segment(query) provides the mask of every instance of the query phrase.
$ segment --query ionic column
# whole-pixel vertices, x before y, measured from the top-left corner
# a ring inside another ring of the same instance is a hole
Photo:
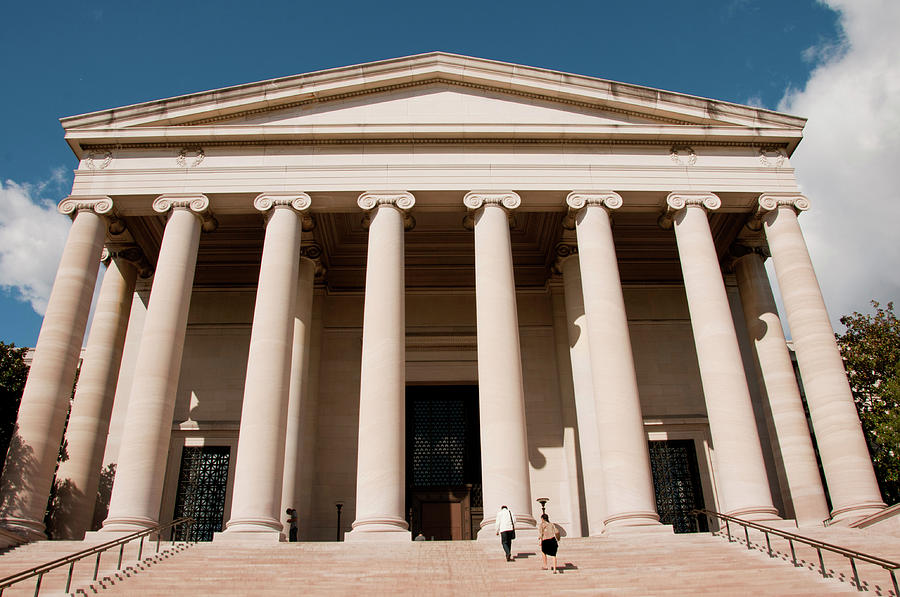
[[[522,202],[517,194],[510,192],[469,192],[464,199],[464,204],[474,214],[477,341],[480,424],[481,434],[482,477],[484,517],[478,537],[494,539],[493,527],[495,515],[502,505],[507,505],[515,516],[518,528],[535,528],[532,511],[523,384],[514,275],[509,232],[508,210],[516,209]]]
[[[215,221],[208,212],[209,201],[204,195],[186,195],[162,195],[153,202],[154,211],[163,214],[171,210],[162,240],[137,359],[123,431],[124,440],[120,449],[108,516],[100,530],[104,532],[133,532],[157,525],[169,448],[176,393],[180,372],[187,320],[201,230],[215,229]]]
[[[70,197],[60,202],[58,209],[61,213],[73,216],[74,220],[68,235],[44,317],[33,360],[21,400],[15,432],[11,440],[0,486],[0,528],[19,534],[30,540],[44,538],[44,515],[52,482],[79,356],[99,267],[99,260],[107,227],[104,216],[112,211],[113,203],[109,197]]]
[[[405,320],[404,228],[411,220],[405,212],[414,206],[415,200],[412,194],[405,192],[390,193],[362,193],[357,204],[370,214],[362,345],[360,392],[356,509],[356,518],[344,540],[354,541],[371,539],[409,541],[410,536],[405,518]]]
[[[761,254],[748,248],[748,252],[734,261],[734,268],[748,331],[755,348],[780,455],[796,520],[800,526],[820,525],[828,516],[828,509],[805,414],[774,298]]]
[[[151,273],[140,249],[134,246],[112,252],[104,249],[103,261],[107,264],[96,306],[82,366],[65,434],[68,459],[61,462],[56,475],[58,505],[53,523],[54,538],[80,540],[91,525],[108,431],[137,273],[137,264],[140,264],[145,278]]]
[[[581,279],[586,319],[596,420],[606,500],[605,526],[612,527],[658,525],[658,520],[647,441],[644,429],[627,319],[616,257],[609,211],[622,206],[622,199],[616,192],[584,193],[575,192],[566,197],[571,210],[577,210],[576,223]]]
[[[667,197],[668,211],[661,224],[674,226],[700,372],[716,463],[717,486],[721,508],[727,514],[753,520],[777,519],[777,512],[772,503],[761,447],[737,338],[720,268],[708,221],[707,210],[716,210],[722,201],[711,193],[672,193]]]
[[[254,207],[261,212],[270,212],[267,223],[254,313],[244,389],[231,512],[225,533],[260,533],[269,535],[277,541],[282,535],[280,517],[285,450],[286,420],[298,278],[302,227],[301,214],[310,207],[311,199],[304,193],[274,194],[260,194],[254,201]]]
[[[301,506],[301,471],[310,464],[303,462],[304,429],[308,427],[302,416],[309,411],[304,402],[310,400],[309,391],[309,371],[313,294],[316,270],[316,262],[305,256],[300,259],[298,280],[296,292],[296,306],[293,321],[293,340],[291,353],[290,378],[288,397],[287,420],[283,485],[279,515],[282,516],[288,508],[296,509]],[[308,518],[309,512],[301,511],[301,515]],[[304,247],[301,251],[308,249],[313,247]]]
[[[860,518],[878,511],[884,507],[852,395],[824,302],[797,218],[797,210],[807,210],[810,204],[805,197],[798,195],[763,194],[759,199],[760,216],[771,253],[795,349],[832,506],[832,520]]]
[[[582,288],[580,265],[577,246],[564,244],[556,246],[558,257],[556,268],[562,273],[569,353],[581,460],[581,466],[587,515],[588,531],[591,536],[598,536],[603,531],[606,514],[606,499],[603,482],[603,459],[601,455],[591,367],[590,344]],[[560,371],[560,376],[566,375],[566,371]]]

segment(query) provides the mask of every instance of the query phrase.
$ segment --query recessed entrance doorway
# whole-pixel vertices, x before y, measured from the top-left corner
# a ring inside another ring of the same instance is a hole
[[[704,509],[704,502],[696,451],[693,440],[662,440],[649,442],[650,458],[658,513],[662,524],[673,526],[675,533],[706,532],[708,528],[706,517],[702,516],[696,519],[689,513],[695,509]]]
[[[413,536],[423,534],[427,540],[463,540],[475,538],[483,516],[481,485],[481,468],[477,386],[408,386],[406,390],[406,451],[407,517]]]

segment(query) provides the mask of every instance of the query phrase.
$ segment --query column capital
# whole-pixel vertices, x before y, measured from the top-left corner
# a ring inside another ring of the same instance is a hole
[[[358,198],[357,202],[358,206],[366,212],[363,225],[367,229],[371,220],[371,215],[375,208],[382,205],[389,206],[396,208],[403,214],[404,224],[404,228],[407,232],[415,227],[415,220],[409,212],[415,204],[415,197],[407,191],[368,191],[361,194]]]
[[[307,259],[314,263],[315,269],[315,278],[320,282],[327,270],[324,265],[322,258],[323,252],[321,246],[316,243],[312,242],[301,246],[300,253],[301,259]]]
[[[767,214],[777,211],[779,207],[785,206],[793,208],[794,212],[798,214],[809,209],[811,203],[805,196],[795,193],[762,193],[758,199],[757,208],[747,221],[746,226],[749,230],[758,231],[762,229],[762,221]]]
[[[101,253],[101,262],[107,265],[111,259],[126,261],[133,265],[141,278],[150,278],[153,274],[153,267],[141,248],[135,244],[128,244],[126,245],[119,245],[105,246]]]
[[[555,259],[551,269],[556,274],[562,274],[564,262],[568,260],[569,258],[578,256],[578,247],[576,242],[568,242],[564,241],[556,244],[554,248]]]
[[[574,229],[576,216],[580,210],[589,206],[597,206],[602,207],[609,212],[620,208],[623,204],[623,199],[619,194],[612,191],[573,191],[566,197],[566,203],[568,206],[568,211],[563,223],[563,227],[568,230]]]
[[[365,211],[369,211],[380,205],[389,205],[405,212],[413,208],[415,204],[415,197],[410,193],[406,191],[390,191],[384,192],[368,191],[361,194],[358,198],[357,203],[359,207]]]
[[[164,194],[157,197],[152,204],[152,209],[158,213],[163,214],[171,210],[178,209],[188,210],[194,213],[201,221],[202,230],[206,232],[210,232],[216,229],[218,223],[212,214],[209,208],[210,204],[209,198],[202,194],[184,193],[186,194]]]
[[[724,269],[725,273],[734,273],[737,262],[741,259],[749,255],[758,255],[763,262],[771,256],[765,241],[742,240],[738,239],[729,248],[726,256],[723,261]]]
[[[114,208],[113,200],[107,196],[81,196],[73,195],[65,198],[59,203],[57,208],[59,213],[70,216],[73,220],[79,211],[85,210],[92,211],[98,215],[105,216],[108,222],[108,229],[111,234],[118,235],[125,231],[125,224],[118,216]]]
[[[496,205],[502,207],[508,211],[518,208],[521,204],[521,198],[517,193],[510,191],[471,191],[464,196],[463,203],[470,211],[475,211],[481,208],[485,205]]]
[[[254,208],[262,212],[266,212],[272,209],[282,207],[288,207],[293,209],[298,212],[305,212],[311,205],[311,199],[308,194],[301,192],[273,192],[269,193],[263,193],[259,195],[254,199],[253,204]]]
[[[673,223],[674,215],[681,210],[691,207],[701,208],[711,211],[718,209],[721,205],[721,199],[716,195],[710,192],[703,192],[689,191],[687,192],[673,192],[668,195],[666,201],[666,211],[658,221],[660,227],[667,229],[671,228]]]

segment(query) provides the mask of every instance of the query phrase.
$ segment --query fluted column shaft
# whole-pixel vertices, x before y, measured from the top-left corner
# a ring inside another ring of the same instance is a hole
[[[405,307],[404,241],[405,211],[413,207],[415,198],[409,193],[384,194],[364,193],[358,200],[359,206],[371,212],[368,242],[360,388],[356,513],[353,529],[344,539],[351,541],[372,539],[406,541],[410,539],[405,514]]]
[[[602,532],[607,511],[603,479],[603,460],[601,455],[591,366],[590,347],[581,281],[580,260],[577,254],[565,258],[560,267],[563,278],[569,349],[577,422],[589,535],[594,536]],[[567,374],[561,371],[560,375]]]
[[[814,430],[832,504],[832,518],[836,520],[866,516],[884,507],[852,395],[821,292],[797,218],[796,209],[807,209],[809,204],[804,196],[762,195],[759,201],[763,214],[762,223],[774,263],[775,270],[795,348]]]
[[[244,390],[231,512],[226,532],[268,532],[278,539],[282,529],[280,513],[285,455],[286,420],[299,266],[302,225],[300,212],[309,208],[310,200],[307,194],[280,196],[263,194],[257,197],[253,204],[261,211],[272,210],[267,224],[254,312]]]
[[[91,526],[100,474],[126,332],[137,274],[136,266],[128,260],[110,257],[102,283],[87,343],[86,351],[65,434],[68,459],[60,463],[56,476],[59,487],[57,491],[59,518],[54,520],[54,538],[80,540]]]
[[[153,526],[158,522],[177,389],[180,372],[189,307],[201,230],[201,215],[207,210],[209,203],[205,196],[162,196],[154,202],[154,209],[161,214],[172,210],[164,231],[139,348],[122,435],[125,439],[120,449],[108,516],[101,531],[108,532],[133,532]]]
[[[477,343],[484,518],[479,535],[492,538],[495,513],[506,504],[516,517],[517,528],[535,527],[532,509],[523,384],[515,284],[509,232],[508,210],[517,208],[521,201],[515,193],[468,193],[464,200],[467,207],[474,212]]]
[[[774,298],[762,258],[758,253],[750,252],[733,263],[748,331],[756,350],[757,358],[769,405],[777,443],[796,520],[801,526],[820,525],[829,515],[824,492],[805,414]]]
[[[291,352],[290,377],[288,400],[284,474],[280,513],[283,515],[288,508],[297,508],[300,504],[301,489],[300,480],[301,468],[308,465],[302,462],[302,451],[304,440],[302,433],[305,426],[302,417],[305,410],[303,402],[310,399],[308,392],[312,309],[316,264],[306,257],[300,259],[299,274],[296,292],[296,305],[293,323],[293,347]],[[309,512],[302,512],[304,517],[309,517]]]
[[[637,526],[658,524],[648,445],[644,429],[630,337],[614,245],[609,211],[622,205],[622,198],[614,193],[591,194],[571,193],[567,200],[570,208],[577,209],[576,224],[582,288],[584,299],[597,430],[602,464],[607,513],[604,521],[607,526]]]
[[[758,433],[734,325],[708,220],[707,209],[717,209],[722,203],[716,195],[672,193],[667,200],[672,214],[703,389],[717,466],[716,471],[720,507],[726,514],[759,520],[777,518],[777,511],[773,506]]]
[[[64,214],[76,214],[68,235],[44,317],[33,360],[20,403],[15,432],[10,443],[0,486],[0,526],[31,539],[44,538],[44,515],[52,482],[76,370],[100,263],[100,256],[107,226],[102,215],[112,210],[112,202],[108,197],[96,198],[69,198],[60,202],[59,209]]]

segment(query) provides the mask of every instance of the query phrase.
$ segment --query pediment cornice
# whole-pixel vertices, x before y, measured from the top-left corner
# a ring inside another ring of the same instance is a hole
[[[806,120],[797,117],[752,107],[591,77],[439,52],[326,70],[235,86],[60,119],[69,142],[79,156],[83,145],[109,143],[150,142],[147,138],[159,134],[158,129],[168,129],[166,137],[224,140],[230,136],[237,140],[260,135],[253,128],[228,123],[240,118],[315,104],[319,105],[431,85],[442,85],[465,90],[479,90],[571,107],[646,119],[661,127],[705,128],[707,135],[714,129],[738,128],[755,130],[758,138],[761,131],[778,131],[793,139],[788,145],[795,146]],[[310,134],[321,138],[330,134],[339,138],[343,132],[318,125]],[[304,132],[286,128],[279,130],[278,124],[266,126],[274,137]],[[436,138],[459,136],[447,131],[435,130],[433,134]],[[382,137],[411,137],[398,132],[382,133]],[[459,123],[459,128],[472,123]]]

